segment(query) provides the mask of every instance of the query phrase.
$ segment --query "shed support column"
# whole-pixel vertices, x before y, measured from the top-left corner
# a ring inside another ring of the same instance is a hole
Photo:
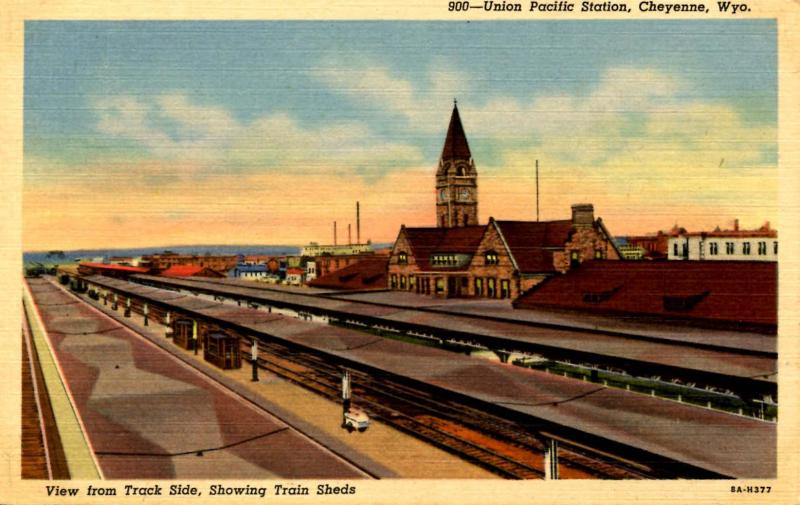
[[[558,443],[556,440],[549,438],[545,438],[544,441],[545,446],[544,453],[544,458],[545,480],[559,480],[558,463]]]
[[[197,355],[198,353],[198,327],[197,329],[198,324],[197,321],[193,321],[193,329],[192,338],[194,350],[194,354]]]
[[[258,347],[257,340],[253,338],[251,349],[252,373],[252,382],[259,382],[258,373],[258,366],[257,362],[258,356]]]
[[[343,412],[345,414],[349,411],[351,402],[351,380],[349,371],[345,369],[342,379],[342,390]]]

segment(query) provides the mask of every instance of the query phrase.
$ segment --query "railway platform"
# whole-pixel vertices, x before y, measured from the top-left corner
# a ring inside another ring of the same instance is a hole
[[[68,293],[43,279],[29,281],[37,319],[41,322],[43,345],[49,347],[80,427],[78,431],[59,428],[67,453],[72,478],[324,478],[336,479],[373,477],[369,470],[345,458],[181,362],[137,334]],[[69,438],[82,436],[96,472],[76,471],[76,459],[71,456]],[[57,412],[68,408],[55,406]]]
[[[146,302],[163,316],[165,311],[228,328],[242,335],[287,346],[316,357],[316,361],[356,369],[384,380],[391,378],[417,391],[435,394],[464,405],[475,407],[528,427],[532,427],[549,437],[613,454],[635,462],[641,462],[660,475],[688,476],[706,478],[771,476],[775,471],[775,424],[656,398],[506,365],[498,366],[468,357],[324,324],[317,324],[296,318],[216,301],[192,291],[181,292],[99,277],[89,277],[84,280],[91,290],[107,290],[116,297],[132,298],[134,308]],[[692,441],[699,438],[708,443],[700,446]],[[326,303],[342,303],[331,300],[320,300]],[[708,451],[706,446],[714,446],[716,451]],[[744,452],[748,458],[734,457]]]
[[[170,355],[258,409],[267,411],[280,422],[297,430],[313,441],[345,460],[350,462],[373,478],[407,477],[412,478],[495,478],[494,474],[381,423],[373,422],[367,434],[351,433],[341,429],[341,405],[314,394],[262,370],[258,382],[252,382],[249,367],[224,371],[210,365],[192,351],[180,348],[165,337],[165,327],[158,324],[144,325],[141,315],[134,313],[126,319],[123,314],[86,298],[79,299],[54,285],[49,285],[79,303],[92,305],[93,310],[98,311],[144,338],[161,351]],[[256,476],[233,469],[227,469],[237,477]],[[265,472],[258,475],[263,478],[271,475]],[[309,465],[312,470],[315,465],[312,461]],[[315,477],[319,475],[310,474],[306,477]]]

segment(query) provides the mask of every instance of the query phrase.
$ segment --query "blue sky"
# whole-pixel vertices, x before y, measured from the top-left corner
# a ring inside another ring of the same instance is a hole
[[[398,205],[375,239],[392,239],[399,223],[423,224],[424,215],[414,211],[433,194],[420,177],[436,163],[455,96],[482,180],[482,220],[491,215],[513,218],[526,212],[526,203],[508,203],[518,186],[527,184],[533,158],[541,159],[553,182],[545,196],[545,207],[560,218],[574,198],[607,202],[606,213],[623,221],[626,208],[652,202],[652,195],[707,182],[710,191],[670,197],[633,231],[670,226],[674,220],[705,227],[741,216],[755,224],[774,215],[774,190],[765,186],[744,216],[732,215],[746,188],[776,170],[777,62],[775,21],[747,21],[351,22],[27,22],[25,37],[25,181],[30,213],[25,240],[42,245],[48,219],[52,224],[92,216],[102,230],[107,208],[67,207],[46,219],[37,201],[89,187],[99,201],[125,177],[141,197],[163,203],[128,212],[143,221],[164,214],[173,215],[173,229],[214,220],[223,228],[250,215],[204,208],[213,188],[234,188],[244,180],[260,185],[262,177],[292,177],[299,187],[272,198],[273,216],[301,215],[293,229],[261,229],[275,241],[323,239],[312,218],[318,208],[297,209],[298,199],[321,201],[336,212],[350,207],[344,202],[399,187],[397,177],[418,181],[401,188],[409,211]],[[197,199],[163,205],[164,193],[184,190],[192,180]],[[240,190],[244,208],[264,210],[251,186]],[[314,188],[323,177],[329,190],[339,181],[350,189],[334,197]],[[704,204],[714,208],[708,221],[699,221]],[[563,185],[572,187],[574,195],[564,195]]]

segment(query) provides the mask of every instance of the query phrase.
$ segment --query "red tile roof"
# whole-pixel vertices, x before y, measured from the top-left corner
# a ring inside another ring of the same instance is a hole
[[[387,279],[388,257],[378,257],[363,260],[313,280],[309,282],[309,286],[315,287],[348,290],[357,290],[386,289],[388,285]]]
[[[103,271],[117,271],[121,272],[142,273],[146,273],[150,271],[150,268],[128,266],[112,264],[94,263],[88,262],[86,263],[80,263],[79,266],[81,267],[85,267]]]
[[[515,308],[559,309],[582,311],[615,315],[632,315],[699,322],[729,323],[730,327],[750,326],[774,333],[777,323],[777,264],[773,262],[675,261],[630,262],[620,261],[593,261],[585,263],[563,275],[552,277],[523,295],[514,302]]]
[[[174,265],[159,273],[161,276],[170,277],[195,277],[193,276],[202,277],[225,277],[225,275],[207,267],[202,267],[195,265]]]
[[[554,272],[553,257],[553,248],[563,250],[572,229],[572,220],[567,220],[537,222],[533,221],[495,221],[499,228],[521,272],[525,273],[534,272]]]
[[[421,270],[430,270],[429,260],[432,253],[451,253],[474,254],[484,235],[486,229],[485,225],[470,226],[449,228],[404,228],[406,237],[411,247],[410,253],[414,256]]]

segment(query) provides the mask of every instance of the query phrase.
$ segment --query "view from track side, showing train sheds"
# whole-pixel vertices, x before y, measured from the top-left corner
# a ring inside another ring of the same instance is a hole
[[[774,423],[611,388],[599,384],[488,361],[408,343],[357,330],[280,314],[286,310],[261,303],[252,309],[252,298],[232,299],[230,291],[209,292],[221,282],[202,286],[206,294],[199,297],[196,282],[180,281],[183,291],[167,290],[100,276],[79,277],[79,291],[85,291],[98,307],[111,299],[118,300],[121,310],[129,308],[133,316],[118,319],[129,326],[147,313],[151,324],[164,324],[170,320],[193,321],[199,335],[218,330],[240,337],[239,355],[248,356],[253,339],[258,340],[259,366],[334,401],[338,398],[343,370],[352,374],[353,403],[374,418],[507,478],[539,478],[547,473],[546,448],[554,441],[558,443],[558,464],[562,478],[708,478],[771,474],[775,437]],[[700,434],[718,449],[712,453],[686,439],[687,430]],[[750,459],[725,457],[735,431],[737,452],[746,446]],[[337,304],[341,311],[341,300],[319,300],[326,305]]]

